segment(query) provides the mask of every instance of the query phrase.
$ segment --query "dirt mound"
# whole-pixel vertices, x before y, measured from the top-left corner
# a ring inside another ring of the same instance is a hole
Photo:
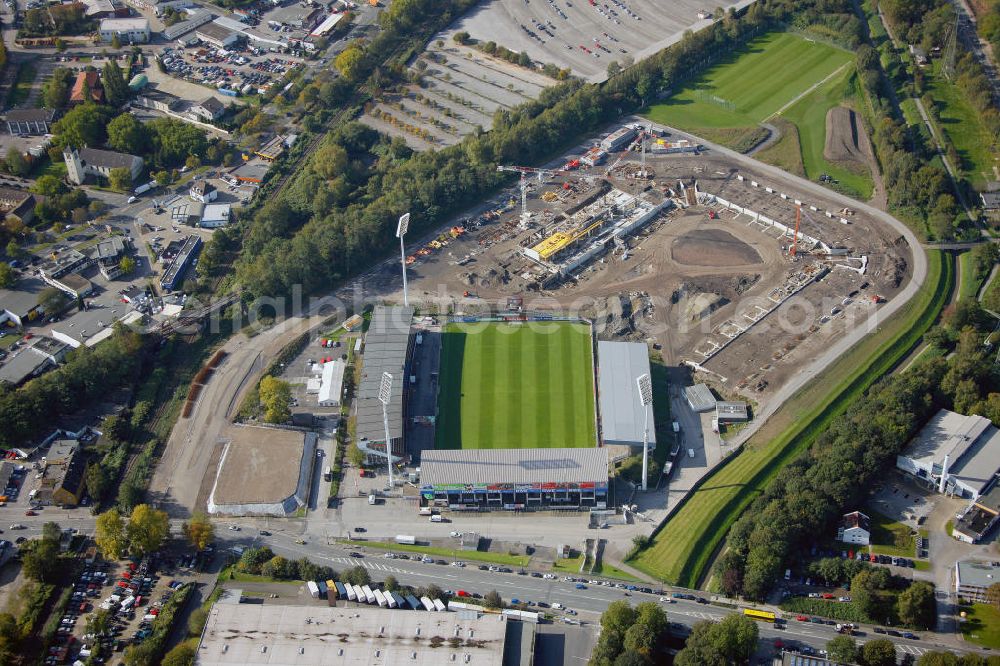
[[[674,261],[684,265],[714,267],[756,264],[764,263],[755,249],[738,239],[728,232],[720,229],[696,229],[674,240],[671,249],[671,255]]]
[[[851,162],[864,163],[864,156],[859,146],[858,123],[855,112],[851,109],[840,106],[829,109],[826,118],[826,132],[824,152],[824,158],[832,162]]]

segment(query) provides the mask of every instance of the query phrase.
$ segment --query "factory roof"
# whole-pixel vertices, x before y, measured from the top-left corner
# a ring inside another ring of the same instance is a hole
[[[948,459],[948,474],[964,484],[981,492],[1000,469],[1000,431],[986,418],[975,415],[965,416],[942,408],[924,427],[902,455],[917,463],[927,467],[943,464],[946,455]]]
[[[655,445],[656,440],[652,404],[645,407],[641,405],[637,381],[638,376],[650,373],[648,350],[644,343],[598,341],[598,381],[602,436],[606,443],[642,445],[645,429],[648,425],[648,441]]]
[[[196,28],[196,34],[200,37],[222,41],[227,40],[235,34],[234,31],[215,22],[210,22]]]
[[[748,406],[746,402],[738,401],[717,401],[716,406],[717,417],[729,420],[747,420],[749,416],[748,413]]]
[[[333,664],[348,666],[411,664],[415,666],[438,666],[442,664],[459,664],[471,666],[500,666],[504,663],[504,647],[508,621],[503,615],[481,615],[470,617],[463,613],[436,613],[374,608],[346,608],[322,606],[295,606],[275,604],[217,604],[211,610],[197,652],[197,661],[202,666],[255,664],[261,666],[304,666]]]
[[[113,31],[121,31],[121,32],[149,30],[149,23],[148,19],[140,17],[131,17],[129,18],[111,18],[103,19],[100,24],[100,31],[104,32]]]
[[[715,408],[716,404],[716,399],[706,384],[697,384],[683,389],[685,397],[695,411],[700,412],[707,411]]]
[[[421,484],[426,485],[465,484],[497,484],[504,483],[521,484],[551,482],[561,483],[606,482],[608,475],[608,458],[606,448],[582,448],[437,450],[426,450],[421,455]]]
[[[413,307],[381,306],[375,307],[365,341],[362,372],[357,395],[357,415],[356,432],[358,438],[374,441],[384,441],[385,437],[381,402],[377,399],[383,371],[393,375],[394,379],[388,411],[390,435],[393,440],[403,436],[403,403],[404,369],[408,346],[410,326],[414,311]]]

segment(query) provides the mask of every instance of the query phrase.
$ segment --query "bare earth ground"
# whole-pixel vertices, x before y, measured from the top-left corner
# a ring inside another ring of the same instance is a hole
[[[826,136],[824,150],[824,156],[827,160],[838,163],[848,162],[863,166],[864,156],[859,145],[857,120],[855,112],[851,109],[841,106],[835,106],[828,111],[826,119]]]
[[[294,493],[298,483],[300,467],[304,449],[304,435],[299,431],[270,428],[232,426],[225,431],[225,436],[231,440],[215,492],[215,503],[220,504],[279,503]]]

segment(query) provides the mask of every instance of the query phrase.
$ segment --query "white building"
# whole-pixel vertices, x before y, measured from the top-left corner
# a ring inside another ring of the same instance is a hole
[[[870,519],[866,514],[856,511],[844,515],[840,526],[838,529],[837,540],[846,543],[865,545],[870,545]]]
[[[986,601],[986,590],[995,583],[1000,582],[1000,566],[995,562],[991,562],[971,560],[961,560],[956,563],[955,582],[955,590],[957,595],[964,600],[971,602],[977,602],[982,603]]]
[[[912,475],[940,492],[975,500],[986,491],[1000,469],[1000,431],[986,418],[974,415],[967,416],[941,409],[927,424],[902,453],[897,456],[896,467]]]
[[[318,405],[326,407],[339,407],[343,390],[343,381],[345,370],[345,362],[341,359],[335,359],[324,364],[321,379],[321,383],[318,395]]]
[[[118,168],[128,169],[134,182],[142,170],[143,160],[139,157],[127,154],[90,148],[82,148],[78,150],[68,147],[63,152],[67,170],[67,178],[76,185],[82,185],[88,176],[109,178],[112,170]]]
[[[200,180],[193,183],[189,191],[189,195],[192,200],[205,204],[208,204],[217,199],[218,191],[214,186],[205,180]]]
[[[205,206],[200,224],[201,228],[217,228],[227,225],[231,220],[231,204],[210,204]]]
[[[192,105],[188,110],[198,119],[202,119],[210,121],[216,120],[224,114],[225,108],[221,101],[210,95],[209,97],[196,104]]]
[[[137,17],[132,18],[118,18],[104,19],[100,22],[99,33],[102,42],[110,43],[116,34],[122,43],[145,43],[150,41],[151,33],[148,19]]]

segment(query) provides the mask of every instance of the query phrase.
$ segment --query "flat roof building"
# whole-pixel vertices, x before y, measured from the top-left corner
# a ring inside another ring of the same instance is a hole
[[[9,289],[0,289],[0,324],[11,320],[16,326],[22,326],[36,316],[41,310],[38,302],[39,296],[47,287],[46,283],[39,278],[29,277],[22,277]]]
[[[362,363],[362,375],[358,386],[356,406],[356,429],[357,445],[370,456],[373,461],[385,461],[385,429],[383,419],[382,404],[379,400],[379,390],[384,371],[390,373],[394,378],[390,402],[388,406],[389,429],[394,457],[405,456],[404,431],[404,398],[406,371],[410,350],[410,327],[414,312],[414,307],[376,305],[373,312],[370,325],[365,337],[365,347]]]
[[[211,609],[200,639],[195,661],[201,666],[244,666],[249,664],[274,666],[357,666],[411,664],[415,666],[438,666],[445,664],[464,666],[529,666],[519,658],[504,660],[508,624],[531,627],[525,623],[511,622],[506,616],[477,613],[438,612],[432,613],[382,608],[305,605],[216,603]],[[529,637],[522,637],[521,643],[530,645],[535,642]]]
[[[427,450],[421,454],[421,496],[427,503],[458,510],[502,509],[506,510],[608,508],[608,456],[606,448],[552,448],[548,449],[509,449]]]
[[[231,204],[226,203],[212,203],[204,206],[199,225],[203,228],[217,228],[228,225],[231,220],[232,212]]]
[[[747,403],[739,401],[716,401],[716,417],[719,423],[744,422],[749,419],[748,407]]]
[[[346,365],[344,361],[338,358],[324,363],[318,393],[318,404],[327,407],[336,407],[340,406],[341,398],[343,391],[343,382]]]
[[[969,543],[979,543],[1000,519],[1000,483],[994,483],[988,491],[978,497],[966,510],[958,520],[954,522],[952,536],[959,540]]]
[[[7,384],[12,387],[17,387],[31,379],[38,376],[56,367],[56,364],[40,355],[32,353],[27,350],[23,350],[13,356],[0,366],[0,383]]]
[[[957,595],[964,600],[981,603],[986,602],[986,590],[995,583],[1000,582],[1000,565],[996,562],[991,562],[972,560],[960,560],[956,562],[955,589]]]
[[[701,383],[686,387],[683,390],[685,398],[692,410],[696,412],[706,412],[716,408],[716,400],[709,387],[705,384]]]
[[[201,25],[195,29],[195,35],[202,41],[217,47],[218,48],[227,48],[237,42],[240,36],[239,34],[215,22],[211,22]]]
[[[986,418],[975,415],[966,416],[942,409],[925,425],[917,436],[897,458],[897,467],[941,492],[975,500],[987,489],[1000,469],[1000,431]]]
[[[100,20],[99,34],[102,41],[110,43],[117,34],[122,43],[145,43],[150,40],[151,32],[148,19],[140,17],[130,18],[112,18]]]
[[[644,428],[648,428],[647,437],[651,449],[656,447],[655,423],[652,405],[642,407],[636,379],[643,374],[650,375],[648,348],[642,343],[598,341],[598,387],[602,441],[607,445],[624,445],[641,447],[644,440]]]

